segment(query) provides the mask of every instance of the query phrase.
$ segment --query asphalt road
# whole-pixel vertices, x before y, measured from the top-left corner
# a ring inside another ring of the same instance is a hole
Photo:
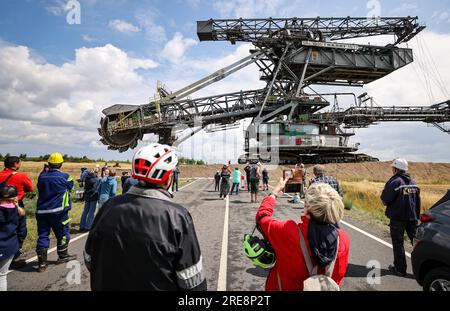
[[[245,233],[250,233],[254,225],[254,218],[259,205],[250,203],[250,194],[246,191],[242,191],[239,196],[231,195],[228,201],[219,199],[218,193],[213,191],[214,187],[212,180],[204,179],[199,179],[188,185],[175,194],[175,201],[186,207],[193,217],[202,252],[209,290],[263,290],[267,271],[254,267],[243,254],[242,247],[242,240]],[[412,276],[410,260],[408,259],[408,276],[404,278],[390,275],[386,268],[392,261],[392,249],[385,245],[388,240],[383,243],[375,237],[370,235],[370,228],[365,228],[362,224],[352,223],[348,227],[349,219],[342,223],[342,228],[349,234],[351,242],[349,264],[342,290],[378,290],[382,291],[399,290],[409,291],[421,289]],[[81,291],[90,290],[89,273],[84,265],[82,254],[87,235],[73,236],[69,251],[78,255],[78,262],[73,262],[67,265],[55,265],[56,255],[55,251],[49,254],[49,266],[46,272],[41,274],[35,273],[36,259],[32,258],[27,266],[19,271],[12,271],[8,276],[8,289],[18,291],[26,290],[41,291]],[[301,212],[295,205],[287,203],[287,197],[279,198],[274,217],[281,219],[298,219]],[[375,282],[368,282],[367,276],[371,273],[379,276]],[[379,264],[380,270],[374,270],[367,268],[368,263],[372,266]]]

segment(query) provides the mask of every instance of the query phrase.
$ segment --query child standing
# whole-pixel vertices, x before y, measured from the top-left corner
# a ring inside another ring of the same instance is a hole
[[[18,189],[14,186],[5,186],[0,189],[0,291],[7,291],[7,274],[11,263],[16,253],[19,249],[19,244],[17,236],[17,231],[19,216],[25,216],[25,210],[18,206]]]

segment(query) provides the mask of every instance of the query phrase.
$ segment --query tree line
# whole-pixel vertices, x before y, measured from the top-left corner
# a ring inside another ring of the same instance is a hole
[[[132,163],[129,161],[119,161],[113,160],[107,161],[101,158],[99,159],[91,159],[86,156],[78,157],[65,154],[64,153],[63,157],[66,162],[77,163],[99,163],[103,162],[118,163]],[[19,157],[22,161],[39,162],[46,162],[50,156],[50,154],[48,154],[37,156],[27,156],[27,154],[20,154]],[[207,164],[204,160],[197,160],[185,158],[179,158],[179,164],[190,165],[203,165]],[[4,159],[11,155],[8,153],[4,155],[0,154],[0,161],[4,161]]]
[[[66,162],[79,163],[88,163],[109,162],[113,162],[130,163],[130,161],[117,161],[113,160],[111,161],[107,161],[101,158],[97,159],[91,159],[86,156],[78,157],[65,154],[64,153],[63,157]],[[22,161],[39,162],[46,162],[50,156],[50,154],[48,154],[37,156],[29,156],[26,154],[20,154],[19,157]],[[2,161],[7,157],[11,155],[8,153],[4,155],[0,154],[0,161]]]

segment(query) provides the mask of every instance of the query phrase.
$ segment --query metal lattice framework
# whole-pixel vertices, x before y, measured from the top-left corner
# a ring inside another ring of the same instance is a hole
[[[339,125],[343,124],[345,128],[360,128],[367,127],[372,124],[378,122],[399,122],[403,121],[418,122],[423,122],[433,124],[437,124],[450,121],[450,101],[431,106],[394,107],[352,107],[340,112],[324,113],[312,114],[309,121],[320,124],[328,124],[333,123]],[[444,129],[447,133],[449,131]]]
[[[449,132],[442,123],[450,121],[450,106],[448,102],[428,107],[377,107],[356,105],[344,111],[335,108],[330,112],[320,112],[330,104],[323,95],[317,94],[306,94],[305,88],[317,85],[362,86],[383,77],[413,61],[412,49],[396,47],[400,43],[407,42],[425,28],[418,23],[417,17],[380,18],[376,19],[358,18],[316,18],[247,19],[211,20],[198,22],[198,37],[202,41],[252,42],[255,47],[248,56],[173,93],[169,92],[163,87],[158,86],[158,97],[148,104],[140,106],[130,106],[116,105],[105,109],[99,132],[103,143],[116,150],[123,151],[135,147],[145,133],[156,133],[162,143],[172,143],[178,138],[174,128],[178,125],[192,126],[200,124],[200,129],[212,124],[224,127],[246,118],[252,118],[255,125],[283,119],[286,124],[298,122],[310,122],[321,126],[334,125],[342,137],[347,134],[339,127],[350,128],[366,127],[380,121],[420,121],[432,124],[444,131]],[[242,91],[193,99],[188,96],[252,64],[256,64],[260,72],[260,79],[266,82],[266,87],[258,90]],[[372,36],[376,35],[395,35],[394,43],[386,46],[375,46],[336,42],[338,40]]]
[[[233,43],[237,41],[260,43],[268,43],[274,40],[301,40],[310,39],[315,41],[338,40],[381,35],[394,35],[397,37],[395,44],[406,42],[425,28],[418,23],[418,17],[393,17],[373,18],[361,17],[325,18],[317,17],[315,18],[279,18],[257,19],[211,19],[207,21],[198,21],[197,24],[199,40],[204,41],[230,41]]]

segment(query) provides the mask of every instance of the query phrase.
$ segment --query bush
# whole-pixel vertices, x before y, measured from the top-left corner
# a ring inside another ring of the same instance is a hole
[[[202,160],[198,160],[183,158],[179,158],[179,164],[188,165],[206,165],[206,163]]]

